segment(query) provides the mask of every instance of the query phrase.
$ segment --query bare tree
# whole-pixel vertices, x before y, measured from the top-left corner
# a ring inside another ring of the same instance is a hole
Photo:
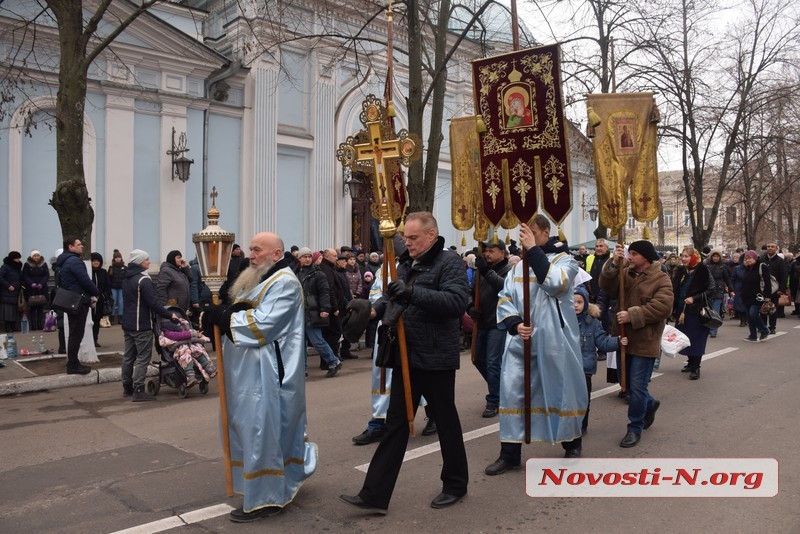
[[[58,88],[55,113],[57,182],[49,203],[58,213],[63,236],[74,235],[86,243],[85,256],[91,251],[91,230],[94,214],[85,181],[83,154],[84,115],[89,67],[133,21],[155,4],[165,0],[146,0],[137,4],[127,1],[115,2],[112,9],[112,0],[36,0],[38,8],[30,19],[21,21],[17,33],[20,37],[20,50],[28,49],[31,56],[34,37],[58,44],[59,57],[58,70]],[[25,70],[8,68],[3,80],[3,103],[10,103],[13,94],[24,82]],[[55,31],[51,28],[54,20]]]
[[[684,0],[673,10],[671,2],[648,2],[639,8],[641,13],[649,12],[654,16],[643,19],[641,37],[649,43],[642,63],[650,65],[650,79],[654,87],[662,92],[670,108],[666,114],[664,135],[677,143],[682,152],[683,184],[686,189],[694,246],[701,248],[708,244],[725,191],[737,180],[753,172],[746,159],[738,161],[735,157],[749,115],[775,98],[769,87],[772,80],[780,77],[785,65],[797,60],[798,27],[793,18],[793,4],[785,0],[748,0],[746,10],[724,35],[717,34],[710,18],[718,8],[708,3]],[[706,196],[709,186],[716,192],[710,200]],[[707,172],[713,165],[715,173]]]

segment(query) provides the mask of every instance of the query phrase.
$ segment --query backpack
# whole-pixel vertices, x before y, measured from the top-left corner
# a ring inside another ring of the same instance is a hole
[[[770,295],[777,293],[779,289],[779,285],[777,280],[774,275],[770,274]],[[760,280],[760,290],[763,294],[765,287],[764,289],[764,285],[763,276]],[[766,265],[762,263],[762,268],[766,266]]]

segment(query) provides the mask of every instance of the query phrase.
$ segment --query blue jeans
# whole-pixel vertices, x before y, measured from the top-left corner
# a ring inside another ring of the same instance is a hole
[[[111,314],[112,316],[117,315],[122,316],[123,312],[123,297],[122,288],[116,289],[112,288],[111,292],[113,300],[113,304]]]
[[[761,303],[757,303],[749,306],[748,309],[748,325],[751,339],[755,339],[757,336],[756,330],[762,334],[768,334],[769,331],[763,320],[763,318],[759,312],[761,307]]]
[[[654,401],[653,397],[649,394],[648,386],[654,366],[655,358],[644,357],[628,354],[626,358],[626,366],[628,378],[628,391],[630,395],[628,406],[628,431],[640,434],[643,429],[645,415],[648,409],[652,407]]]
[[[314,348],[319,352],[320,356],[331,369],[339,365],[340,361],[336,356],[332,349],[328,344],[323,337],[321,328],[306,326],[306,335]]]
[[[506,331],[495,328],[492,329],[479,329],[476,338],[476,358],[474,364],[486,382],[488,387],[488,393],[486,396],[486,405],[499,406],[501,364],[505,341]]]
[[[723,309],[723,298],[712,298],[710,304],[711,308],[719,313],[721,317],[725,317]],[[712,328],[714,329],[710,329],[710,335],[715,336],[717,335],[717,328]]]

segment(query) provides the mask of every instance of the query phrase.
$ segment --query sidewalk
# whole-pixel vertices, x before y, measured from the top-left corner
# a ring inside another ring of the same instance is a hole
[[[66,375],[66,354],[57,354],[58,342],[57,332],[36,331],[25,335],[18,333],[13,334],[19,350],[38,350],[39,337],[43,335],[47,352],[44,354],[36,353],[11,359],[2,360],[6,366],[0,369],[0,397],[4,396],[76,386],[80,386],[121,381],[121,365],[124,348],[123,333],[120,325],[113,325],[109,328],[100,328],[98,343],[102,346],[97,348],[99,362],[87,363],[93,371],[86,375]],[[370,358],[369,350],[357,349],[354,345],[353,352],[364,358]],[[212,360],[216,360],[216,354],[211,348],[211,344],[206,344],[206,348]],[[151,365],[148,369],[148,376],[157,376],[157,369]],[[318,357],[317,352],[312,348],[308,348],[308,357]],[[157,360],[158,356],[154,349],[152,359]]]
[[[75,386],[120,381],[122,355],[124,348],[122,329],[119,325],[114,325],[110,328],[101,328],[98,338],[101,347],[97,348],[99,362],[87,364],[93,369],[88,375],[66,375],[66,354],[57,354],[58,342],[57,332],[35,331],[28,334],[14,333],[14,338],[17,342],[18,352],[28,350],[32,354],[25,356],[20,354],[17,358],[3,360],[6,366],[0,369],[0,396]],[[39,336],[44,337],[46,353],[38,353]]]

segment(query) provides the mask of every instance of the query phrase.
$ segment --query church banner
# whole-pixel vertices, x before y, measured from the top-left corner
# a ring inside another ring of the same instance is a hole
[[[479,189],[480,173],[479,143],[476,116],[454,117],[450,123],[450,151],[452,170],[451,218],[453,226],[459,231],[467,231],[475,225],[475,213]]]
[[[473,61],[473,76],[476,110],[486,124],[486,131],[480,137],[481,185],[480,197],[484,213],[490,224],[507,228],[515,226],[520,221],[528,223],[539,210],[559,224],[571,210],[571,183],[559,64],[559,45],[549,45]]]
[[[630,189],[631,211],[634,218],[641,222],[648,222],[657,218],[659,213],[659,199],[656,152],[657,145],[656,130],[659,114],[654,102],[653,93],[612,93],[588,95],[587,106],[589,113],[599,124],[595,126],[593,143],[600,223],[615,233],[627,223],[627,200]]]

